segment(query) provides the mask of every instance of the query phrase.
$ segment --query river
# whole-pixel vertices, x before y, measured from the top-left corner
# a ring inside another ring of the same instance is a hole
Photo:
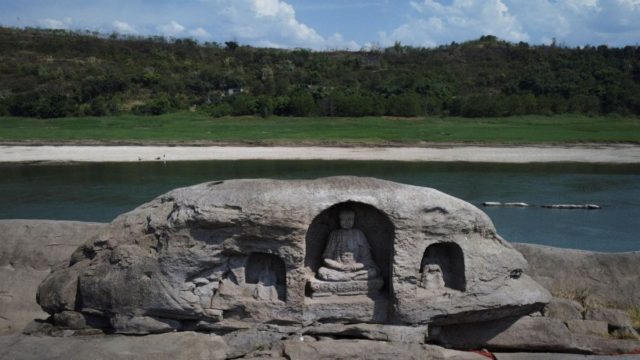
[[[640,165],[552,164],[518,164],[448,163],[371,161],[191,161],[183,162],[97,163],[69,164],[0,164],[0,195],[4,204],[0,209],[0,218],[52,219],[108,222],[121,213],[128,211],[171,189],[207,181],[237,178],[254,178],[303,179],[337,175],[371,176],[414,185],[432,187],[477,205],[491,217],[499,233],[509,241],[542,244],[560,247],[612,252],[613,251],[640,251]],[[594,203],[602,206],[601,210],[552,210],[542,208],[538,205],[559,203],[585,204]],[[526,208],[490,208],[481,206],[484,201],[525,202],[536,206]]]

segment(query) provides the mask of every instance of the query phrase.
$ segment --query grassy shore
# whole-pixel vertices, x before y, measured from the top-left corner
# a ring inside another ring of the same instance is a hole
[[[95,118],[91,117],[47,119],[0,117],[0,141],[72,142],[76,141],[172,143],[193,143],[200,142],[280,144],[339,144],[380,145],[389,144],[410,145],[425,142],[508,144],[559,143],[587,143],[640,142],[640,118],[612,116],[606,117],[590,117],[575,115],[551,116],[524,116],[504,118],[426,118],[404,119],[380,117],[348,118],[308,118],[274,117],[264,119],[256,117],[229,117],[215,119],[199,113],[181,112],[152,117],[128,115]]]

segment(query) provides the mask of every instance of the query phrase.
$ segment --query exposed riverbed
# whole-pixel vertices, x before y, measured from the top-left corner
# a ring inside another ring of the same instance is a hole
[[[155,145],[144,146],[118,145],[108,146],[96,144],[92,146],[72,145],[11,146],[7,145],[0,146],[0,163],[5,162],[65,161],[92,162],[110,161],[117,162],[152,161],[227,160],[324,160],[413,161],[450,162],[454,161],[508,163],[553,162],[562,162],[640,164],[640,146],[633,144],[587,144],[511,146],[489,145],[477,146],[458,144],[434,144],[421,147],[398,146],[388,147],[328,146],[219,146],[161,146]]]

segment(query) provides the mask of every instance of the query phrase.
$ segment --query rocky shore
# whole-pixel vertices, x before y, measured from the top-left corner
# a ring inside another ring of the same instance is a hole
[[[319,359],[337,358],[473,359],[582,359],[618,355],[616,359],[637,358],[640,348],[637,331],[640,293],[640,253],[598,253],[524,244],[509,245],[493,235],[481,212],[455,199],[427,191],[365,180],[337,179],[286,185],[287,192],[296,189],[296,203],[319,199],[304,196],[307,185],[320,195],[325,181],[332,188],[345,186],[344,198],[359,201],[358,186],[383,190],[405,200],[410,192],[419,203],[423,194],[438,206],[428,208],[419,224],[430,230],[429,236],[442,236],[461,245],[469,266],[487,274],[480,287],[468,276],[463,292],[479,300],[488,295],[480,293],[494,280],[504,291],[522,280],[524,287],[516,287],[519,293],[503,292],[500,298],[490,298],[483,303],[467,303],[460,290],[436,287],[458,285],[425,283],[425,288],[450,300],[439,304],[435,297],[422,309],[414,310],[408,291],[396,311],[395,320],[367,321],[368,314],[362,312],[367,305],[348,294],[349,304],[340,308],[346,321],[336,321],[324,315],[325,298],[306,297],[295,301],[295,290],[287,290],[287,308],[280,300],[275,279],[272,292],[262,292],[272,283],[261,279],[254,287],[250,275],[237,281],[238,293],[231,283],[219,282],[233,295],[214,307],[225,308],[218,314],[203,308],[200,322],[190,320],[191,310],[170,314],[165,310],[201,303],[183,292],[171,297],[178,305],[152,300],[166,308],[139,302],[139,295],[128,293],[108,301],[110,291],[118,291],[118,268],[144,265],[141,276],[156,277],[152,260],[137,249],[148,241],[136,234],[147,234],[154,238],[183,242],[184,247],[166,248],[161,265],[181,272],[180,267],[202,261],[214,269],[217,265],[199,252],[192,239],[211,245],[223,240],[205,237],[216,229],[227,229],[240,220],[255,227],[233,230],[251,236],[228,238],[218,257],[229,257],[231,262],[246,253],[250,264],[255,249],[266,239],[277,242],[288,226],[305,228],[308,233],[319,231],[311,220],[287,224],[277,221],[281,217],[304,219],[306,215],[292,215],[292,210],[282,198],[274,197],[283,207],[275,209],[268,195],[282,184],[259,183],[262,205],[268,205],[273,213],[266,216],[259,205],[249,205],[256,197],[230,203],[246,184],[234,183],[222,186],[218,195],[209,192],[220,183],[211,183],[170,193],[107,224],[36,220],[0,220],[0,334],[1,359],[108,359],[215,359],[240,358]],[[409,235],[414,223],[405,216],[407,205],[390,212],[397,240]],[[189,291],[198,294],[211,284],[212,275],[201,273],[188,277],[194,285]],[[554,297],[538,308],[526,302],[539,298],[534,281],[544,286]],[[505,265],[505,279],[495,278],[486,261]],[[394,287],[405,287],[403,268],[394,268],[396,278],[383,277],[385,282],[400,281]],[[296,260],[296,242],[292,240],[281,249],[283,256]],[[112,312],[110,326],[96,323],[105,313],[95,318],[96,310]],[[490,238],[496,244],[477,249],[468,243],[470,237],[480,244]],[[485,252],[493,246],[504,251],[501,261]],[[366,198],[378,208],[397,206],[392,203]],[[384,234],[384,221],[376,220],[360,227],[374,226]],[[356,204],[356,216],[377,216]],[[289,269],[296,277],[287,278],[288,284],[309,276]],[[160,283],[165,293],[172,294],[171,278]],[[320,212],[318,223],[327,223],[334,215]],[[342,200],[340,191],[328,198],[327,204]],[[132,288],[147,289],[152,296],[157,296],[152,284]],[[304,302],[304,315],[295,311],[296,301]],[[141,314],[143,308],[146,316],[122,317],[118,312]],[[527,259],[522,268],[510,269],[520,265],[519,252]],[[88,261],[72,273],[66,270],[83,261]],[[247,295],[240,308],[232,300]],[[40,287],[40,306],[35,302],[38,286],[46,278]],[[76,274],[75,282],[67,282],[66,274]],[[255,321],[263,315],[279,321]],[[312,244],[313,238],[302,234],[302,240]],[[451,316],[438,316],[440,306]],[[67,283],[83,293],[69,292]],[[272,259],[261,255],[259,265]],[[449,265],[440,263],[445,276]],[[65,300],[65,294],[73,294],[72,300]],[[148,334],[140,337],[122,334]],[[418,287],[418,296],[426,291]],[[134,284],[138,279],[125,280]]]

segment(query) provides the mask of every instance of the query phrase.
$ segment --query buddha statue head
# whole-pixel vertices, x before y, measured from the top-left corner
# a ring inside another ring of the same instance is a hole
[[[339,223],[341,228],[344,229],[350,229],[353,227],[355,218],[355,214],[353,210],[349,209],[344,209],[339,212]]]

